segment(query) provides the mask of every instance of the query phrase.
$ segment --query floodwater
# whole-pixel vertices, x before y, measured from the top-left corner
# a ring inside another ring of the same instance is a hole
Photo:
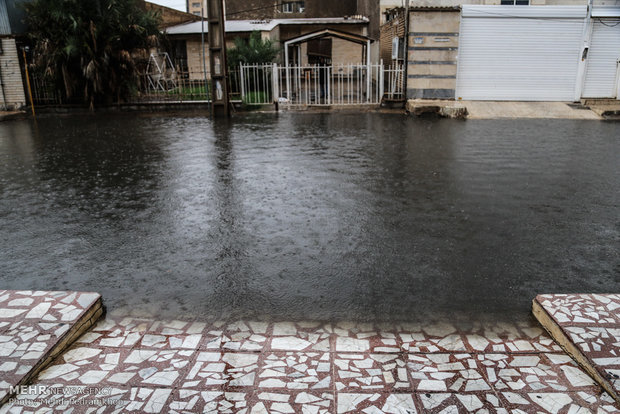
[[[214,122],[200,114],[138,114],[43,116],[36,126],[30,121],[0,122],[0,288],[100,291],[110,311],[148,311],[161,318],[266,317],[277,319],[408,320],[432,316],[478,318],[488,314],[496,318],[528,319],[532,297],[539,293],[620,292],[620,124],[593,121],[535,120],[460,121],[412,118],[395,114],[295,113],[235,115],[234,119]]]

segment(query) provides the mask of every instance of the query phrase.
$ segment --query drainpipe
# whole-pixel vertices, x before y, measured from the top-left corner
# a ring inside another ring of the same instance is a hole
[[[408,98],[407,94],[408,78],[408,56],[409,38],[410,24],[409,6],[410,0],[406,0],[405,9],[405,18],[404,39],[403,46],[404,50],[403,59],[404,63],[403,68],[403,94],[406,102]]]

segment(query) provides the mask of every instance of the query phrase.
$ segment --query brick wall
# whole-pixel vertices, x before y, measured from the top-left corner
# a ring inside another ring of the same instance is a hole
[[[4,107],[6,102],[7,109],[16,109],[26,105],[26,99],[24,89],[24,85],[20,68],[20,63],[18,52],[14,38],[0,38],[3,52],[0,56],[0,80],[2,84],[2,91],[0,91],[0,110]]]
[[[392,41],[394,37],[403,38],[404,40],[405,26],[405,14],[404,9],[401,9],[394,18],[382,26],[380,30],[380,59],[382,59],[385,65],[392,64]]]

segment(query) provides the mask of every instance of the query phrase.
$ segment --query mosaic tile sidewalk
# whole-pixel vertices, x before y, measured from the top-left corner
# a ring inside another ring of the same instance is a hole
[[[392,326],[348,323],[325,324],[313,322],[273,323],[242,321],[231,323],[209,323],[108,317],[84,335],[33,381],[34,387],[0,409],[0,413],[80,412],[255,413],[492,413],[604,413],[619,412],[613,400],[558,347],[543,329],[535,326],[510,324],[476,325],[462,333],[450,324],[428,325],[405,324]]]
[[[533,305],[533,312],[541,323],[566,350],[615,399],[620,403],[620,294],[599,295],[595,294],[558,294],[554,295],[540,295],[535,298]]]
[[[23,384],[36,375],[40,369],[48,363],[96,322],[102,313],[101,297],[98,293],[82,292],[18,291],[0,290],[0,404],[8,399],[10,387]]]

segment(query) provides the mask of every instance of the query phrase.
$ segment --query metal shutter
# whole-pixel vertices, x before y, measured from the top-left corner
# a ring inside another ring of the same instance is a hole
[[[613,98],[617,96],[618,59],[620,59],[620,19],[598,19],[594,21],[589,51],[587,59],[587,65],[585,81],[583,93],[583,97],[588,98]]]
[[[456,92],[456,97],[468,100],[566,101],[573,101],[576,97],[575,92],[586,11],[586,6],[463,6],[461,22]]]

